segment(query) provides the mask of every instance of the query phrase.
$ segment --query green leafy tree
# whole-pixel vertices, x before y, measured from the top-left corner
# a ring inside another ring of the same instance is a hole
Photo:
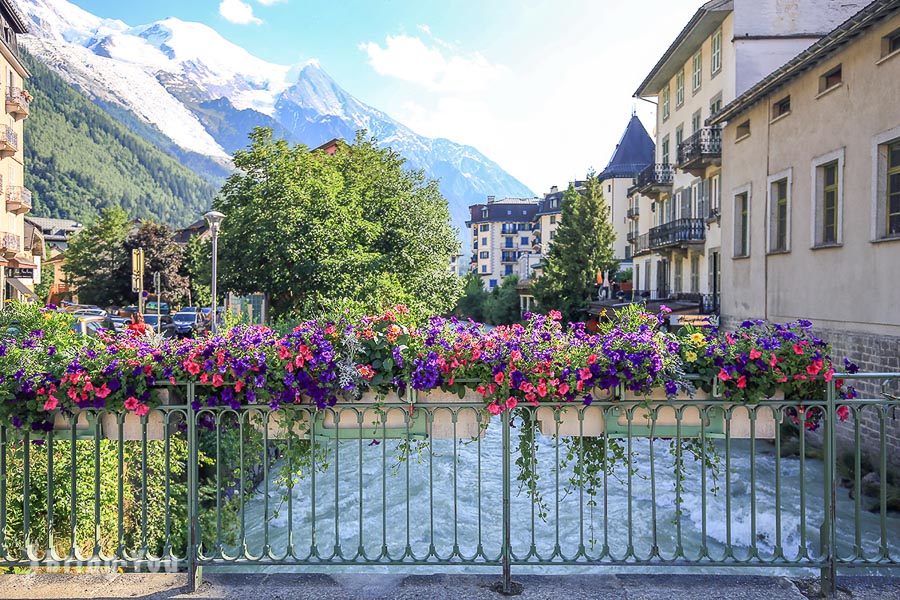
[[[213,206],[226,215],[219,238],[220,287],[244,294],[259,292],[269,293],[273,317],[294,313],[313,314],[326,310],[340,299],[374,312],[395,303],[406,303],[415,314],[441,314],[451,311],[462,290],[457,277],[448,271],[449,257],[459,249],[455,233],[451,226],[448,207],[435,182],[427,180],[421,172],[404,169],[404,160],[389,148],[379,149],[374,139],[366,139],[361,131],[353,144],[341,144],[333,156],[274,139],[269,129],[257,128],[250,134],[251,146],[233,155],[238,172],[230,177]]]
[[[40,271],[41,282],[34,287],[36,293],[39,299],[43,302],[47,302],[54,280],[54,268],[52,264],[42,263]]]
[[[84,303],[103,305],[110,303],[122,304],[135,299],[131,291],[130,270],[130,258],[124,249],[130,226],[126,213],[120,208],[111,208],[103,211],[98,219],[71,239],[66,254],[65,271],[78,290],[79,299]]]
[[[86,227],[71,240],[66,255],[65,270],[78,289],[79,299],[84,303],[102,305],[122,305],[136,302],[136,295],[132,292],[131,269],[131,253],[134,248],[143,248],[145,256],[145,275],[144,288],[150,290],[153,272],[161,272],[161,290],[164,301],[179,302],[187,292],[187,279],[179,273],[182,259],[182,250],[174,244],[172,231],[168,227],[150,222],[145,222],[137,226],[130,222],[122,208],[112,208],[104,211],[97,221]]]
[[[191,237],[184,250],[184,259],[182,272],[189,280],[190,294],[189,301],[195,306],[209,306],[211,302],[211,242],[210,238],[205,239],[198,235]]]
[[[463,295],[458,301],[454,313],[455,316],[463,318],[469,318],[477,322],[486,322],[486,315],[485,311],[488,294],[485,290],[482,278],[475,271],[470,271],[462,278],[463,288]]]
[[[532,283],[532,290],[536,300],[544,310],[556,309],[561,312],[565,321],[580,321],[595,289],[597,272],[613,269],[616,265],[613,246],[615,238],[608,207],[603,198],[601,185],[593,175],[589,175],[583,193],[578,193],[571,184],[563,196],[561,210],[561,221],[551,245],[542,276]]]
[[[485,309],[488,323],[495,325],[508,325],[521,321],[520,298],[516,288],[519,280],[517,275],[510,275],[503,280],[500,286],[495,287],[488,296]]]

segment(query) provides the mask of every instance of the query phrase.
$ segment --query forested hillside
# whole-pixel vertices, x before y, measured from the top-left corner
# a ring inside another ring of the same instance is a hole
[[[32,74],[26,85],[34,97],[29,118],[25,121],[25,185],[33,191],[33,215],[91,221],[104,207],[121,206],[131,218],[148,218],[174,226],[182,226],[194,221],[210,207],[217,188],[122,125],[38,61],[23,51],[23,61]]]

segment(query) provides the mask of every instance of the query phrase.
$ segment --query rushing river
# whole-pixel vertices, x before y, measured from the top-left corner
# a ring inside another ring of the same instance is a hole
[[[716,480],[707,468],[705,491],[700,463],[687,456],[680,503],[668,440],[656,440],[653,445],[655,479],[650,477],[650,441],[636,437],[632,443],[634,473],[629,482],[627,464],[619,464],[593,497],[577,489],[567,489],[573,473],[572,463],[556,468],[557,460],[564,460],[566,448],[541,435],[536,442],[540,492],[548,512],[541,518],[539,506],[517,483],[516,452],[512,464],[512,545],[515,556],[525,557],[531,548],[546,558],[557,549],[565,556],[573,556],[582,543],[588,556],[599,556],[606,542],[612,557],[623,557],[629,542],[629,511],[634,552],[638,558],[649,556],[655,539],[663,557],[673,557],[679,542],[689,560],[706,547],[714,560],[725,555],[729,540],[736,558],[743,559],[754,549],[763,560],[773,557],[779,544],[788,560],[797,556],[805,542],[810,556],[819,556],[819,528],[823,520],[823,464],[820,460],[792,458],[776,459],[773,444],[757,441],[752,478],[749,441],[733,440],[726,474],[724,441],[715,442],[721,463]],[[433,440],[412,453],[408,461],[398,461],[398,441],[372,445],[367,441],[328,442],[327,468],[297,480],[290,494],[280,478],[279,464],[244,507],[243,521],[248,555],[262,554],[266,538],[274,556],[286,554],[289,529],[296,556],[307,556],[314,539],[320,556],[331,557],[337,540],[344,557],[353,557],[361,547],[369,558],[377,557],[385,546],[393,557],[400,556],[408,546],[416,557],[425,556],[432,545],[438,556],[450,556],[456,543],[463,557],[475,555],[480,542],[485,555],[494,560],[500,554],[502,490],[500,425],[495,418],[481,441]],[[852,555],[857,533],[854,523],[856,506],[847,489],[838,488],[838,548],[840,556]],[[861,508],[859,536],[865,556],[873,556],[880,548],[882,527],[879,515]],[[894,560],[900,555],[900,517],[891,513],[886,522],[886,538]],[[615,571],[615,567],[553,566],[554,573]],[[484,572],[484,566],[452,566],[454,572]],[[516,572],[546,572],[548,567],[516,566]],[[410,567],[377,566],[380,571],[411,571]],[[776,497],[776,471],[780,480],[780,497]],[[518,432],[512,431],[512,448],[517,446]],[[444,567],[428,566],[427,571],[448,570]],[[767,568],[766,573],[796,571]],[[225,552],[237,553],[238,545]]]

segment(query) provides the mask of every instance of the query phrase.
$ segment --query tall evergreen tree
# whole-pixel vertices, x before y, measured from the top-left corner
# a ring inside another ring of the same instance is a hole
[[[541,276],[532,285],[532,293],[543,310],[555,309],[561,312],[565,321],[579,321],[584,319],[584,312],[593,293],[598,272],[612,270],[615,266],[614,251],[615,233],[610,218],[609,209],[602,195],[602,187],[592,173],[587,179],[584,192],[579,194],[571,184],[563,196],[561,210],[561,221],[558,227]]]

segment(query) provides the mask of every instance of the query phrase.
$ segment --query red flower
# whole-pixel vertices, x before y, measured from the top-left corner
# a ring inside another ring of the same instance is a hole
[[[488,411],[493,415],[498,415],[503,410],[494,402],[490,404],[489,404],[487,408]]]
[[[224,381],[223,377],[218,373],[214,373],[212,380],[212,383],[214,387],[218,387],[223,385]]]
[[[131,396],[124,402],[124,407],[128,410],[134,411],[139,405],[139,401],[135,397]]]
[[[143,404],[139,404],[134,410],[135,414],[139,416],[143,416],[147,414],[149,412],[149,408],[148,406]]]
[[[802,346],[798,344],[794,344],[793,346],[793,350],[795,354],[799,355],[803,355],[804,351]]]
[[[723,368],[720,368],[720,371],[717,377],[721,380],[721,381],[726,382],[732,379],[731,375]]]
[[[758,350],[754,348],[750,350],[749,356],[751,360],[755,360],[761,357],[762,353]]]
[[[505,377],[503,371],[499,372],[494,376],[494,380],[497,384],[501,384],[503,382],[504,378]]]
[[[842,405],[837,408],[837,414],[841,421],[845,421],[849,417],[850,411],[848,406]]]
[[[737,379],[737,387],[741,389],[747,388],[746,387],[747,383],[746,378],[747,377],[743,375]]]

